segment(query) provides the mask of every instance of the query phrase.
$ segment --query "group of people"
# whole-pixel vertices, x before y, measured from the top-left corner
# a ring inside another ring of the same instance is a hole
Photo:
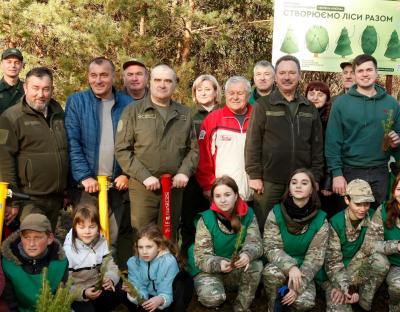
[[[111,311],[120,303],[135,311],[163,309],[173,311],[186,311],[194,288],[201,305],[215,308],[226,300],[226,289],[235,289],[238,293],[233,305],[233,311],[249,311],[261,279],[268,299],[268,306],[271,311],[282,305],[303,312],[315,306],[316,286],[326,291],[327,311],[351,311],[353,304],[369,312],[376,290],[387,276],[391,311],[400,311],[400,283],[398,279],[400,227],[399,215],[400,191],[399,177],[394,181],[390,193],[388,162],[391,156],[396,158],[400,143],[400,114],[398,102],[377,83],[377,63],[374,57],[364,54],[342,64],[344,88],[342,94],[332,98],[327,83],[320,81],[309,82],[304,96],[299,87],[301,72],[299,60],[289,54],[279,58],[274,67],[269,61],[260,61],[254,65],[254,89],[244,76],[231,76],[224,85],[225,106],[222,106],[222,89],[213,75],[201,75],[194,80],[192,90],[195,112],[172,99],[178,81],[173,68],[163,64],[155,66],[150,72],[141,60],[133,59],[123,64],[124,89],[119,91],[113,86],[117,70],[112,61],[104,57],[95,57],[87,66],[89,89],[69,95],[64,110],[53,98],[53,73],[46,67],[31,68],[22,82],[18,76],[24,65],[22,52],[11,47],[1,54],[3,76],[0,87],[0,182],[7,182],[12,190],[28,195],[29,199],[12,198],[7,201],[4,221],[7,226],[20,222],[19,229],[2,244],[2,260],[5,279],[3,297],[10,310],[33,311],[36,304],[43,268],[48,267],[51,288],[54,292],[60,282],[73,277],[73,289],[78,295],[72,306],[73,311]],[[165,174],[171,175],[171,240],[166,240],[156,225],[161,223],[161,178]],[[108,194],[110,234],[110,246],[102,235],[97,208],[99,186],[97,176],[107,176],[110,183]],[[73,205],[72,226],[63,246],[54,237],[58,217],[66,198]],[[121,281],[118,267],[127,270],[129,283]],[[181,233],[180,251],[175,247]]]

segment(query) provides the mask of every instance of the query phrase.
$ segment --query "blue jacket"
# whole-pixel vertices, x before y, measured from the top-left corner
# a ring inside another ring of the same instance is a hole
[[[164,298],[165,303],[159,308],[163,309],[169,306],[173,300],[173,290],[172,285],[175,277],[180,270],[175,257],[168,251],[161,251],[159,255],[151,261],[147,262],[135,256],[130,258],[127,263],[128,269],[128,279],[137,289],[144,299],[149,299],[149,295],[154,296],[160,296]]]
[[[73,178],[76,182],[80,182],[85,179],[91,177],[96,178],[98,165],[100,134],[99,123],[99,103],[101,100],[95,96],[90,88],[84,91],[75,93],[67,98],[65,113],[65,126],[68,142],[68,148],[71,172]],[[112,109],[112,119],[114,134],[115,135],[117,126],[121,113],[126,106],[133,101],[131,97],[117,91],[113,90],[115,100],[115,104]],[[113,179],[121,174],[121,169],[114,159]]]

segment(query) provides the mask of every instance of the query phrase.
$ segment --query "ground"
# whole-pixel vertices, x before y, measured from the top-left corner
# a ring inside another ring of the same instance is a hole
[[[194,296],[188,309],[188,312],[208,312],[212,311],[225,312],[231,312],[233,311],[231,303],[234,302],[235,294],[228,294],[227,301],[223,305],[216,309],[209,309],[202,306],[197,300],[196,296]],[[388,311],[388,299],[387,286],[383,284],[375,296],[371,312],[384,312]],[[56,232],[56,235],[59,240],[63,242],[65,236],[71,227],[71,210],[66,211],[62,210]],[[262,293],[262,291],[258,291],[255,299],[251,307],[252,312],[256,312],[263,311],[267,312],[266,298]],[[316,307],[311,311],[316,312],[325,311],[325,303],[323,293],[318,293],[317,298]],[[122,312],[126,310],[122,307],[118,311]]]

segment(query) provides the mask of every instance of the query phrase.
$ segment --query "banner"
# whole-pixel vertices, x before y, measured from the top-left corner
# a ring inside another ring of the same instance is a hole
[[[370,0],[339,0],[335,1],[329,0],[302,0],[297,1],[275,0],[273,44],[272,60],[274,64],[278,58],[286,54],[291,54],[300,60],[302,70],[337,72],[341,71],[339,64],[344,61],[352,61],[357,55],[365,53],[374,56],[378,63],[378,69],[381,74],[400,75],[400,1]]]

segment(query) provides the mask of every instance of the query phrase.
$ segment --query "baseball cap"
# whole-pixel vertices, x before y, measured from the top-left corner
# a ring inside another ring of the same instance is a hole
[[[20,225],[20,229],[21,231],[26,230],[31,230],[39,232],[50,232],[52,231],[50,222],[46,216],[42,214],[34,213],[26,216],[22,221]]]
[[[23,56],[20,50],[19,50],[15,48],[9,48],[5,50],[4,50],[1,57],[1,60],[5,59],[11,56],[14,56],[21,61],[23,61]]]
[[[128,67],[132,65],[137,65],[142,67],[146,69],[147,69],[146,66],[143,61],[133,58],[135,59],[132,59],[124,63],[123,64],[123,70],[124,70]]]
[[[352,62],[348,61],[343,61],[345,62],[341,62],[340,65],[341,69],[343,69],[347,66],[352,66]]]
[[[375,201],[370,185],[365,181],[361,179],[356,179],[354,180],[353,180],[347,185],[346,190],[346,194],[350,197],[352,201],[356,203],[373,202]]]

